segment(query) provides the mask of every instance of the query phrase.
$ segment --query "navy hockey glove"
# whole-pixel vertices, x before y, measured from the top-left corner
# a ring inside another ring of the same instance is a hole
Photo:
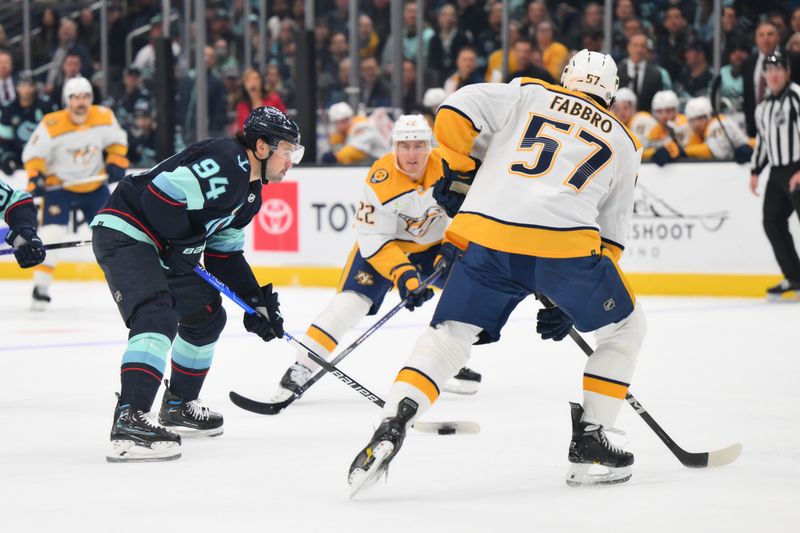
[[[433,188],[433,196],[439,206],[441,206],[449,217],[453,218],[459,210],[474,180],[477,169],[474,171],[466,172],[452,171],[446,161],[442,160],[443,176],[436,183]]]
[[[10,176],[20,167],[17,161],[14,153],[10,152],[5,152],[0,155],[0,171],[1,171],[8,176]]]
[[[443,273],[441,279],[446,280],[455,262],[463,256],[463,252],[453,244],[449,242],[445,242],[441,245],[434,262],[434,269],[442,269]]]
[[[278,293],[274,292],[271,283],[261,287],[261,293],[245,299],[258,312],[254,314],[245,313],[243,323],[246,330],[257,335],[267,342],[275,338],[282,338],[284,334],[283,322],[283,318],[280,312],[280,306],[278,298]]]
[[[124,178],[126,173],[126,169],[112,163],[108,163],[106,166],[106,171],[108,178],[108,183],[115,183],[120,181]]]
[[[410,311],[422,306],[424,303],[432,298],[434,294],[432,289],[428,288],[422,288],[418,272],[413,268],[407,270],[400,275],[397,281],[397,286],[402,300],[407,300],[405,306]]]
[[[332,151],[328,151],[322,155],[321,160],[322,163],[330,164],[337,163],[337,159]]]
[[[743,164],[747,164],[751,161],[753,150],[748,144],[744,144],[734,149],[734,158],[735,162],[741,165]]]
[[[205,234],[191,236],[181,239],[176,239],[170,240],[163,254],[163,261],[174,274],[186,274],[191,272],[199,263],[205,248]]]
[[[21,227],[8,233],[6,237],[6,242],[14,248],[14,254],[18,263],[21,268],[29,268],[38,265],[44,261],[46,254],[43,244],[33,228],[29,227]]]
[[[36,197],[43,196],[46,191],[46,178],[42,173],[38,173],[34,178],[30,178],[29,185],[29,192],[31,196]]]
[[[537,325],[536,332],[541,335],[543,340],[551,339],[555,341],[562,341],[568,334],[573,325],[572,319],[558,307],[552,307],[550,308],[543,308],[538,311],[537,316]]]

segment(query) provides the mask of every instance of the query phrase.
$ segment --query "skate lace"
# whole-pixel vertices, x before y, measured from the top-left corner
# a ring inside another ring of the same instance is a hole
[[[139,418],[143,424],[147,426],[152,429],[160,430],[165,428],[150,418],[147,413],[142,411],[138,411]]]
[[[210,416],[210,409],[204,406],[200,405],[199,400],[195,400],[187,403],[188,413],[194,418],[200,420],[208,420]]]
[[[624,450],[620,448],[613,445],[608,439],[603,428],[600,428],[598,432],[601,440],[602,445],[607,449],[617,454],[624,454]]]

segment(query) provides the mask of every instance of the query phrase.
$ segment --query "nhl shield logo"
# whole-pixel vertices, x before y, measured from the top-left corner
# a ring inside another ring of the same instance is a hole
[[[603,303],[603,307],[605,311],[610,311],[615,308],[615,302],[613,298],[610,298]]]
[[[374,279],[372,275],[363,271],[359,270],[357,274],[354,276],[354,280],[359,284],[365,286],[370,286],[374,285]]]

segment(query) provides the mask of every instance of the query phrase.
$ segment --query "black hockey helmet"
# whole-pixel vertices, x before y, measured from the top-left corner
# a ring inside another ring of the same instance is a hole
[[[304,153],[304,148],[300,143],[301,136],[297,124],[277,108],[269,106],[262,106],[252,110],[244,122],[242,132],[246,147],[255,152],[258,139],[264,140],[271,148],[270,155],[263,159],[258,159],[262,162],[261,177],[262,183],[267,184],[266,171],[266,163],[276,151],[286,149],[277,147],[282,140],[294,145],[283,155],[295,164],[299,163]]]
[[[765,69],[771,66],[778,66],[785,69],[789,68],[788,58],[785,53],[780,50],[781,49],[777,49],[770,54],[766,55],[764,59],[763,65]]]

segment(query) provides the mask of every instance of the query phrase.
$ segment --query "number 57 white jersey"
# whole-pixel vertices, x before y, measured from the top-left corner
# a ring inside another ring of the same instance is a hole
[[[507,84],[477,84],[462,88],[444,101],[437,115],[434,131],[446,161],[453,170],[467,171],[476,168],[474,156],[486,149],[475,180],[458,214],[447,231],[448,239],[462,245],[471,242],[499,251],[553,258],[583,257],[600,253],[601,242],[618,258],[624,248],[629,221],[633,208],[633,191],[641,159],[641,146],[633,134],[610,112],[583,94],[531,78],[518,78]]]

